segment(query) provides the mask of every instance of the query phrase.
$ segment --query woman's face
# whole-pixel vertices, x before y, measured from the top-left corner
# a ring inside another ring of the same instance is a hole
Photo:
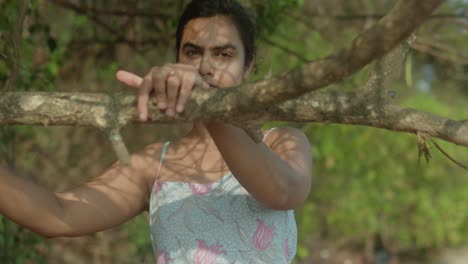
[[[189,21],[186,25],[182,35],[181,43],[179,53],[179,63],[192,65],[198,68],[199,72],[205,80],[214,88],[226,88],[239,85],[248,77],[250,70],[245,67],[245,50],[236,26],[228,16],[219,16],[197,18]]]

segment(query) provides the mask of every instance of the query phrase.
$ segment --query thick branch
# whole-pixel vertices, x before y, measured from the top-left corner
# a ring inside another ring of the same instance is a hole
[[[242,112],[253,111],[252,106],[263,107],[302,95],[340,81],[356,72],[374,60],[381,57],[391,50],[399,43],[406,38],[429,16],[443,0],[400,0],[390,12],[372,27],[359,35],[349,47],[337,53],[320,60],[312,62],[292,71],[276,76],[271,79],[261,81],[255,84],[244,85],[237,89],[224,90],[217,94],[217,102],[219,108],[224,107],[223,111]],[[242,101],[236,100],[240,93],[242,97]]]
[[[186,113],[178,117],[176,121],[213,120],[223,120],[227,122],[239,124],[253,121],[260,122],[278,120],[297,122],[314,122],[364,125],[398,131],[415,133],[420,132],[460,145],[468,146],[468,120],[462,121],[456,121],[411,109],[398,107],[392,104],[377,104],[370,99],[354,93],[322,92],[315,92],[294,100],[287,101],[260,111],[240,114],[233,113],[229,115],[219,110],[212,102],[216,100],[215,91],[196,91]],[[138,120],[136,106],[136,96],[128,94],[122,94],[114,96],[101,94],[45,93],[28,93],[10,92],[0,97],[0,125],[24,124],[31,125],[67,125],[96,127],[102,130],[118,129]],[[158,111],[154,100],[150,110],[152,123],[174,122],[174,118],[169,118]]]

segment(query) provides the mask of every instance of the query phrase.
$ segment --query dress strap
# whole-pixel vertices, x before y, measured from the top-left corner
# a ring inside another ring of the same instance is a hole
[[[164,158],[165,158],[168,147],[170,143],[170,141],[168,141],[164,143],[161,153],[160,158],[158,169],[157,169],[155,177],[155,181],[157,181],[159,173],[163,163]]]

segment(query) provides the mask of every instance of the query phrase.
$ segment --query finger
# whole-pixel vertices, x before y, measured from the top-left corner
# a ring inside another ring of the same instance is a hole
[[[177,76],[173,75],[169,75],[166,82],[167,86],[167,100],[168,105],[166,114],[170,116],[175,116],[175,108],[177,97],[179,91],[180,85],[180,80]]]
[[[166,81],[168,73],[168,69],[161,68],[157,71],[152,71],[153,81],[153,89],[155,90],[155,94],[157,101],[158,107],[161,111],[167,109],[167,102],[166,85]]]
[[[149,75],[144,78],[142,83],[138,91],[138,104],[137,108],[139,113],[139,117],[141,121],[146,121],[148,117],[148,110],[149,96],[152,89],[153,82],[151,77]]]
[[[180,87],[179,95],[177,103],[176,110],[179,113],[183,112],[185,108],[185,106],[189,99],[195,82],[193,77],[187,77],[182,80],[182,83]]]
[[[143,81],[143,78],[133,73],[127,71],[121,70],[120,70],[116,72],[116,79],[126,85],[131,87],[136,88],[140,87]]]

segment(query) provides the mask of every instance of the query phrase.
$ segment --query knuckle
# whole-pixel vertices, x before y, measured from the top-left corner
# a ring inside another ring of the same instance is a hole
[[[171,76],[167,79],[167,81],[168,85],[172,87],[178,86],[180,83],[179,79],[177,77]]]
[[[144,76],[143,81],[146,82],[151,82],[152,80],[152,76],[149,74],[148,74]]]
[[[159,72],[160,72],[160,67],[156,66],[155,66],[151,68],[150,71],[149,75],[154,75]]]
[[[172,70],[174,70],[174,66],[171,64],[167,64],[163,66],[162,66],[160,70],[162,72],[166,73]]]

